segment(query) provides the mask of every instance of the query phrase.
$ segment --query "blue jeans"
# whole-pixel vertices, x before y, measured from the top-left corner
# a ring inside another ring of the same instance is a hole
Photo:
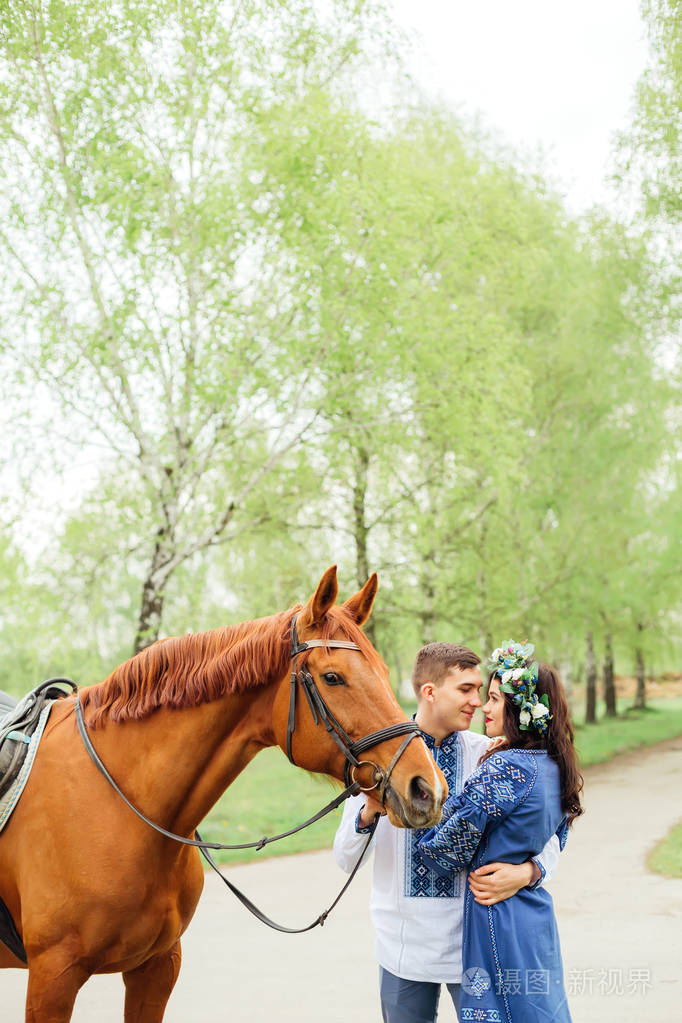
[[[380,966],[380,992],[383,1023],[436,1023],[441,986],[437,983],[406,980],[395,976]],[[448,990],[459,1018],[460,984],[447,984]]]

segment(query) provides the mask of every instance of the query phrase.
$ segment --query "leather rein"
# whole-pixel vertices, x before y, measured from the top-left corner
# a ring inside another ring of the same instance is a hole
[[[348,879],[330,907],[306,927],[290,928],[276,923],[255,906],[244,894],[223,875],[209,851],[261,849],[266,845],[297,833],[324,817],[352,795],[377,789],[380,802],[384,804],[389,781],[393,770],[410,741],[421,733],[415,721],[403,721],[371,733],[358,740],[353,741],[328,707],[311,674],[304,668],[297,670],[297,659],[304,652],[314,647],[339,648],[360,651],[360,647],[351,641],[312,639],[301,643],[298,638],[295,614],[291,626],[291,650],[292,668],[286,742],[286,752],[291,763],[295,765],[292,749],[296,715],[296,691],[299,686],[304,691],[315,725],[322,723],[343,753],[346,760],[344,771],[345,789],[317,813],[299,825],[274,836],[265,836],[255,842],[230,845],[203,841],[197,829],[195,839],[186,838],[165,829],[147,818],[122,792],[97,753],[88,734],[78,692],[75,693],[75,716],[81,739],[91,759],[113,789],[133,812],[146,824],[160,834],[181,844],[197,847],[218,876],[250,912],[269,927],[285,933],[301,933],[323,924],[353,880],[368,849],[379,820],[379,814],[375,816],[366,842]],[[359,760],[358,755],[383,742],[401,736],[406,736],[385,771],[372,761]],[[374,785],[364,788],[355,778],[355,771],[364,764],[374,768]]]

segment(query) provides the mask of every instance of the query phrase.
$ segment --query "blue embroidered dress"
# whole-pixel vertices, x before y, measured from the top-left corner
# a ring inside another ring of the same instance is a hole
[[[460,1017],[462,1023],[571,1023],[565,994],[559,940],[551,897],[543,887],[523,888],[514,896],[491,907],[477,904],[467,886],[464,911],[463,976]],[[559,767],[545,751],[512,749],[493,753],[466,781],[461,793],[447,799],[440,824],[423,835],[418,848],[427,865],[447,876],[467,865],[472,869],[494,861],[522,863],[537,855],[555,832],[563,849],[567,833],[566,820],[561,809]]]

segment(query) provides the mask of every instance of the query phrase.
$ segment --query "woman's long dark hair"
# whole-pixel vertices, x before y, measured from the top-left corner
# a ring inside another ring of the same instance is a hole
[[[526,732],[520,729],[520,711],[510,694],[500,693],[504,698],[504,735],[510,748],[533,749],[545,749],[559,767],[561,790],[561,804],[570,826],[575,818],[583,813],[580,795],[583,788],[583,779],[578,767],[578,761],[574,743],[574,731],[563,686],[555,669],[545,663],[538,663],[538,679],[535,690],[537,696],[547,695],[552,718],[549,722],[547,735],[540,734],[531,726]],[[486,752],[480,762],[492,754]]]

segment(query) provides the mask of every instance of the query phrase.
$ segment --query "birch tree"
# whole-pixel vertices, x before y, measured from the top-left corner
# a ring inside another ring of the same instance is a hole
[[[2,344],[16,356],[17,386],[42,382],[68,420],[70,440],[102,449],[102,490],[120,490],[127,542],[110,553],[136,562],[142,584],[134,647],[136,651],[158,636],[168,582],[179,567],[218,545],[231,544],[278,514],[269,497],[269,482],[282,465],[293,465],[319,414],[315,375],[335,341],[321,332],[308,308],[312,289],[284,244],[286,223],[302,214],[287,202],[286,187],[274,196],[259,188],[271,110],[284,102],[295,104],[363,63],[382,22],[378,3],[337,0],[323,6],[309,0],[197,0],[191,3],[154,0],[9,0],[0,11],[0,94],[1,234],[8,309]]]

